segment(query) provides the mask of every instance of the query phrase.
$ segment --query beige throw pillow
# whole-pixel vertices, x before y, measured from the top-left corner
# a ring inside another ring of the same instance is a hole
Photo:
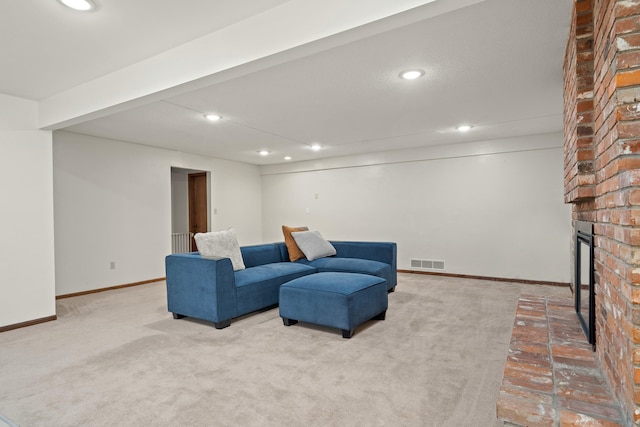
[[[213,257],[230,258],[234,271],[243,270],[245,267],[237,238],[236,229],[231,228],[221,231],[202,233],[196,233],[194,237],[198,250],[202,256],[209,257]]]

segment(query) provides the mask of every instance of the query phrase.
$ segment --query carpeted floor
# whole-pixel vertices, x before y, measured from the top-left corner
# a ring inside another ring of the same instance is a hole
[[[57,301],[58,321],[0,334],[0,414],[20,426],[313,426],[497,426],[495,408],[517,302],[522,293],[568,297],[568,288],[529,285],[407,274],[400,274],[397,292],[390,294],[386,321],[372,321],[357,329],[352,339],[343,339],[340,331],[306,324],[283,327],[277,308],[234,320],[229,328],[217,331],[211,324],[189,319],[174,320],[167,311],[164,282]]]

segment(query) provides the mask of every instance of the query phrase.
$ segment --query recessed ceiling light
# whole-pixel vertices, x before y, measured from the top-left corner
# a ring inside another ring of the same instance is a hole
[[[259,154],[262,156],[266,156],[270,154],[270,152],[266,150],[263,150],[259,151]]]
[[[456,128],[459,132],[466,132],[473,128],[469,125],[461,125]]]
[[[415,70],[411,70],[403,71],[400,75],[401,78],[407,80],[413,80],[421,77],[425,74],[425,70],[416,69]]]
[[[314,151],[318,151],[323,147],[319,144],[315,143],[310,146],[310,148]]]
[[[285,155],[284,160],[292,160],[292,157],[290,156],[286,156]]]
[[[90,0],[59,0],[62,4],[66,6],[75,10],[82,11],[88,11],[92,10],[96,8],[95,3]]]
[[[211,121],[218,121],[223,118],[222,117],[222,116],[215,114],[207,114],[203,116]]]

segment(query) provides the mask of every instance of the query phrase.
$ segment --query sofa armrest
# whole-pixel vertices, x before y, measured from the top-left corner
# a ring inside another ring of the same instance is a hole
[[[232,318],[236,316],[237,300],[234,274],[230,258],[214,258],[202,257],[196,253],[176,254],[168,255],[165,260],[168,311],[174,313],[174,317],[187,316],[215,322],[217,327],[224,326]]]
[[[376,242],[354,241],[329,241],[336,248],[336,257],[351,258],[358,258],[382,262],[390,265],[392,274],[393,281],[392,286],[397,285],[397,246],[395,242]]]

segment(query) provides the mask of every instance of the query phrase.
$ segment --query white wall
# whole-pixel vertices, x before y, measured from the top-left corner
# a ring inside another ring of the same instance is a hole
[[[172,169],[171,179],[172,219],[172,233],[186,233],[189,231],[188,180],[188,172],[183,169]]]
[[[53,144],[56,272],[56,294],[60,295],[164,277],[164,258],[170,251],[171,217],[171,167],[211,171],[211,204],[218,212],[212,219],[211,230],[236,227],[240,244],[258,243],[261,239],[261,193],[259,169],[255,166],[122,142],[64,132],[54,132]],[[116,262],[116,269],[110,269],[111,261]]]
[[[280,225],[308,225],[332,239],[390,240],[398,242],[398,268],[409,269],[409,258],[445,259],[448,273],[569,282],[570,208],[562,203],[562,135],[556,134],[392,152],[292,164],[261,167],[64,132],[54,132],[53,145],[56,271],[56,295],[66,294],[156,278],[164,276],[164,256],[170,252],[171,214],[171,167],[211,171],[211,189],[212,231],[234,226],[238,231],[241,245],[282,240]],[[116,270],[109,270],[109,262],[116,261]]]
[[[52,133],[37,130],[38,115],[36,102],[0,94],[0,193],[2,197],[0,212],[0,222],[2,226],[2,244],[0,248],[0,327],[41,319],[55,315],[53,196],[52,171]]]
[[[294,164],[262,167],[263,217],[263,236],[266,241],[282,240],[281,225],[307,225],[329,239],[344,240],[383,240],[398,242],[398,269],[410,269],[410,258],[445,260],[447,273],[564,282],[569,282],[570,207],[563,204],[563,154],[561,133],[526,137],[374,154]]]

